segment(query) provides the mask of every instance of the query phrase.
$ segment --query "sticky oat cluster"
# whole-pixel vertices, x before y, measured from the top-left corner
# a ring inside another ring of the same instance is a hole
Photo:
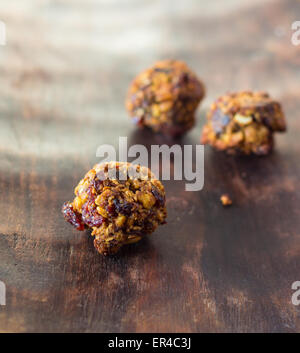
[[[70,223],[78,230],[91,229],[94,237],[94,246],[101,254],[108,255],[115,254],[123,245],[139,241],[144,236],[153,232],[160,224],[164,224],[166,218],[165,195],[164,187],[148,168],[123,162],[112,162],[110,163],[96,164],[84,177],[75,188],[75,197],[73,202],[66,202],[63,206],[63,213],[66,220]]]
[[[195,122],[195,112],[199,103],[204,96],[204,85],[188,67],[184,62],[172,60],[166,60],[155,63],[155,65],[144,71],[135,78],[130,86],[126,101],[126,107],[134,122],[141,127],[148,127],[156,132],[160,132],[167,135],[176,136],[183,134],[194,126]]]
[[[280,103],[271,99],[269,95],[265,92],[258,92],[242,91],[244,92],[233,93],[222,96],[213,103],[210,108],[207,115],[207,122],[203,129],[201,142],[204,144],[209,144],[218,150],[223,150],[230,154],[249,154],[264,155],[269,153],[273,146],[273,132],[281,132],[286,130],[285,118]]]

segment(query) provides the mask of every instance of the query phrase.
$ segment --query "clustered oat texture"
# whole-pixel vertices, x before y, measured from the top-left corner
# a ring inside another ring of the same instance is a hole
[[[202,136],[202,143],[211,145],[218,150],[223,150],[230,154],[250,154],[263,155],[267,154],[272,150],[273,144],[273,132],[281,132],[286,130],[285,118],[280,103],[270,98],[268,94],[264,92],[256,92],[244,91],[242,92],[227,94],[217,99],[211,106],[207,116],[207,122],[203,129]]]
[[[129,89],[126,101],[126,107],[134,122],[140,127],[147,127],[157,132],[172,136],[178,136],[183,134],[194,126],[195,122],[195,111],[205,92],[203,83],[197,77],[187,66],[184,62],[172,60],[158,61],[150,68],[139,74],[133,81]]]
[[[95,247],[99,253],[106,255],[115,254],[123,245],[139,241],[144,236],[153,232],[160,224],[164,224],[167,216],[164,187],[148,168],[121,162],[109,162],[95,165],[79,183],[75,189],[75,197],[73,201],[64,203],[62,210],[65,219],[78,230],[91,229]],[[172,136],[181,135],[193,127],[195,122],[195,112],[205,93],[204,85],[183,61],[165,60],[157,63],[137,76],[131,84],[126,101],[126,106],[134,122],[141,127],[147,127],[157,132]],[[221,96],[211,106],[207,114],[207,121],[203,128],[201,140],[203,144],[209,144],[216,149],[232,154],[249,154],[264,155],[269,153],[273,146],[273,133],[286,131],[285,117],[280,104],[264,92],[242,91]],[[229,195],[225,194],[220,198],[223,205],[228,207],[232,202]],[[133,170],[139,175],[132,175]],[[111,171],[117,172],[111,176]]]
[[[72,202],[66,202],[63,206],[62,211],[66,220],[79,230],[91,229],[94,237],[94,245],[98,252],[105,255],[115,254],[123,245],[139,241],[144,235],[152,233],[160,224],[164,224],[166,218],[165,195],[164,187],[148,168],[123,162],[111,162],[109,163],[96,164],[85,176],[79,183],[75,189],[76,196]],[[137,174],[132,174],[133,170]]]

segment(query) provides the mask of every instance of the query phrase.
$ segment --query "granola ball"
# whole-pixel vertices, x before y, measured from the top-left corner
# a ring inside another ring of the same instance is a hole
[[[271,151],[273,146],[273,132],[282,132],[286,130],[285,118],[280,103],[270,98],[268,94],[264,92],[255,92],[245,91],[243,92],[233,93],[222,96],[213,103],[210,108],[207,115],[207,122],[203,129],[201,142],[204,144],[209,144],[218,150],[224,150],[228,153],[233,154],[237,153],[242,154],[247,154],[266,155]]]
[[[183,134],[194,126],[195,120],[195,112],[198,105],[204,96],[204,85],[188,67],[184,62],[172,60],[158,61],[150,68],[139,74],[134,80],[130,86],[126,102],[126,107],[134,122],[140,127],[147,127],[157,132],[172,136],[178,136]]]
[[[166,217],[165,194],[164,187],[148,168],[123,162],[112,162],[108,163],[96,164],[85,176],[79,183],[75,189],[75,197],[73,202],[66,202],[63,206],[62,211],[65,218],[71,224],[78,230],[91,229],[94,237],[94,245],[98,252],[104,255],[109,255],[114,254],[125,244],[133,243],[138,241],[144,236],[153,232],[160,224],[164,224]]]

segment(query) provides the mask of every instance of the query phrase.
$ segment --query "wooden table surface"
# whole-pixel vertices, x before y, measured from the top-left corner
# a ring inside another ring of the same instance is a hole
[[[296,0],[217,1],[161,1],[28,0],[20,2],[1,2],[0,19],[6,23],[7,45],[0,47],[0,279],[7,285],[6,306],[0,306],[0,332],[300,332],[300,306],[294,306],[291,301],[293,281],[300,280],[300,137],[300,48],[291,44],[291,22],[300,19],[300,2]],[[276,150],[269,157],[255,158],[229,157],[205,147],[205,186],[201,192],[185,192],[183,182],[165,181],[168,203],[168,223],[142,242],[126,247],[116,257],[102,257],[95,251],[89,232],[78,232],[65,222],[60,211],[63,202],[73,197],[73,188],[86,171],[97,161],[96,148],[106,142],[117,146],[119,136],[128,136],[129,144],[142,143],[148,147],[152,144],[163,143],[163,139],[148,132],[136,131],[127,116],[124,106],[124,98],[129,83],[137,73],[162,57],[185,60],[204,81],[207,88],[207,96],[197,114],[197,127],[179,143],[197,144],[208,105],[219,95],[227,91],[246,89],[266,90],[282,102],[288,120],[288,133],[276,136]],[[231,193],[235,205],[224,209],[218,199],[223,192]]]

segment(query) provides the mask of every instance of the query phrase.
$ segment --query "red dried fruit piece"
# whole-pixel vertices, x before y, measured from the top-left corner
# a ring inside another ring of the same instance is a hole
[[[62,209],[63,215],[67,222],[68,222],[74,226],[77,230],[82,231],[84,230],[85,226],[83,222],[82,223],[81,215],[75,211],[74,210],[72,204],[68,202],[65,202],[63,205]]]
[[[97,227],[101,226],[104,220],[102,216],[97,212],[96,205],[91,201],[87,201],[82,207],[82,221],[90,227]]]

